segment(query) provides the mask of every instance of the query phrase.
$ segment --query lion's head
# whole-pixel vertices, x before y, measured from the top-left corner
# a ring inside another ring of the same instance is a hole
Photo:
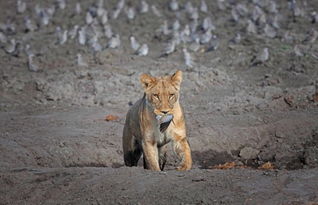
[[[144,89],[146,96],[147,101],[151,104],[154,109],[154,113],[157,115],[162,115],[171,114],[172,110],[179,99],[179,94],[180,86],[182,79],[182,71],[179,70],[171,76],[156,77],[146,74],[141,74],[140,80]]]

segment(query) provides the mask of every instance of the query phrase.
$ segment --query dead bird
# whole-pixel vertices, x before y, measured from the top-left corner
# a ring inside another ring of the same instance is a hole
[[[167,114],[162,116],[161,115],[157,115],[156,118],[158,120],[160,128],[160,132],[164,132],[169,126],[170,124],[173,120],[173,115],[171,114]]]

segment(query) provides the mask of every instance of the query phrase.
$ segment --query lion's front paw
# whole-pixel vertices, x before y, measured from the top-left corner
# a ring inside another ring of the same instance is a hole
[[[180,171],[184,171],[192,169],[191,168],[191,166],[187,166],[183,165],[176,168],[176,170]]]

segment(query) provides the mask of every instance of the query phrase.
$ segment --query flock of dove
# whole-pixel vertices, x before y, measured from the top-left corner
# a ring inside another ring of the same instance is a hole
[[[80,45],[89,47],[94,53],[102,51],[106,49],[116,49],[121,47],[123,35],[113,32],[113,25],[119,17],[125,18],[129,21],[134,21],[137,15],[149,13],[156,18],[160,18],[162,23],[155,32],[155,36],[165,36],[166,41],[162,46],[161,58],[167,56],[175,52],[177,48],[181,48],[183,55],[185,65],[191,67],[195,66],[192,54],[199,51],[208,52],[219,49],[221,37],[215,34],[217,27],[214,23],[212,14],[205,0],[201,0],[195,3],[191,1],[182,4],[177,0],[173,0],[160,6],[153,4],[149,4],[146,0],[142,0],[133,6],[131,2],[128,3],[124,0],[118,0],[115,8],[106,8],[104,0],[98,0],[90,5],[88,8],[84,8],[79,1],[75,4],[71,4],[66,0],[56,0],[48,7],[44,8],[37,4],[32,7],[27,0],[17,0],[17,13],[22,14],[26,13],[27,8],[35,12],[34,18],[25,15],[23,24],[25,33],[39,31],[49,25],[57,14],[57,10],[63,10],[67,7],[71,8],[75,15],[81,16],[83,20],[82,25],[74,25],[67,29],[60,26],[56,26],[55,31],[56,38],[54,43],[61,45],[71,41]],[[233,37],[228,44],[239,44],[243,35],[262,35],[268,38],[276,38],[278,32],[281,27],[280,22],[280,9],[275,0],[251,0],[238,2],[234,0],[215,0],[215,4],[220,11],[230,10],[230,15],[229,20],[236,24],[244,25],[245,31],[240,31],[233,33]],[[0,47],[7,53],[11,55],[18,56],[24,52],[28,58],[28,67],[30,71],[38,71],[39,67],[34,63],[35,53],[29,44],[20,39],[14,38],[17,31],[15,22],[9,19],[6,23],[0,23]],[[289,0],[284,3],[289,10],[292,18],[306,17],[313,25],[317,25],[318,21],[318,13],[314,11],[308,13],[298,5],[300,4],[294,0]],[[139,39],[134,35],[130,35],[129,38],[131,49],[134,54],[140,56],[147,56],[151,50],[148,44],[138,42],[143,37],[138,35]],[[269,59],[270,53],[267,47],[260,50],[253,60],[252,64],[260,64],[265,62]],[[314,43],[318,36],[318,32],[313,27],[308,33],[303,42]],[[88,66],[79,52],[77,55],[77,64],[81,66]],[[164,14],[163,10],[166,10],[175,16],[173,20],[169,19]],[[282,36],[282,40],[287,40],[291,38],[290,34],[288,31]],[[296,45],[294,51],[298,57],[303,55]],[[101,38],[107,39],[107,43],[102,43]],[[306,5],[306,1],[301,1],[302,5]]]

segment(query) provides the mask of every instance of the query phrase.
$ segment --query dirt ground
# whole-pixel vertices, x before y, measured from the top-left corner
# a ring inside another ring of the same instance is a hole
[[[185,10],[188,1],[179,0],[179,11],[168,10],[169,1],[147,0],[150,11],[146,13],[139,13],[140,1],[127,1],[117,20],[110,18],[118,1],[105,1],[103,7],[107,9],[109,18],[108,22],[114,33],[120,35],[121,45],[117,49],[105,48],[109,39],[103,35],[98,38],[103,50],[94,52],[90,43],[79,45],[78,36],[61,45],[56,34],[58,27],[69,32],[76,25],[84,27],[86,12],[96,13],[97,1],[93,0],[81,2],[82,13],[75,14],[75,0],[67,0],[65,9],[58,8],[58,1],[33,1],[27,1],[27,10],[17,14],[16,1],[0,1],[0,200],[0,204],[308,204],[318,204],[318,31],[318,14],[318,3],[314,1],[271,1],[243,0],[207,1],[208,13],[199,10],[199,25],[205,17],[210,16],[215,27],[212,31],[218,46],[211,50],[214,43],[197,45],[199,50],[193,51],[194,42],[181,42],[172,54],[161,56],[167,42],[171,40],[172,34],[164,35],[158,30],[166,19],[170,27],[178,18],[182,29],[192,22]],[[142,159],[138,167],[124,167],[121,137],[126,113],[131,105],[143,95],[139,79],[140,74],[147,73],[157,76],[174,73],[178,68],[184,73],[180,100],[185,112],[188,135],[192,151],[194,165],[192,170],[184,172],[174,171],[179,161],[170,149],[167,168],[161,173],[142,169]],[[137,56],[131,48],[129,38],[132,34],[139,42],[148,44],[150,53],[146,56]],[[52,6],[56,7],[55,13],[50,18],[48,26],[42,25],[41,20]],[[189,68],[184,61],[183,48],[187,48],[195,64]],[[103,30],[99,22],[95,27],[91,25],[86,27],[88,39],[92,37],[92,33]],[[26,31],[24,22],[27,17],[39,27],[33,31]],[[125,12],[129,6],[137,11],[134,19],[128,19]],[[266,47],[269,51],[269,58],[263,61],[257,56]],[[230,169],[220,169],[218,165],[233,161],[237,166]],[[14,52],[10,52],[10,39],[15,39],[17,44]],[[37,70],[30,69],[28,58],[31,52],[34,56],[32,64]],[[107,115],[119,116],[115,121],[104,121]],[[259,169],[264,163],[270,163],[274,169]],[[155,5],[162,16],[156,16],[150,5]],[[242,40],[235,42],[231,40],[239,32]],[[77,54],[83,57],[84,64],[78,65]],[[255,23],[256,31],[248,27],[249,20]],[[191,1],[194,7],[200,8],[200,1]],[[198,27],[198,36],[204,31]],[[42,10],[38,16],[34,9]],[[276,2],[277,13],[272,2]],[[233,20],[236,13],[239,19]]]

